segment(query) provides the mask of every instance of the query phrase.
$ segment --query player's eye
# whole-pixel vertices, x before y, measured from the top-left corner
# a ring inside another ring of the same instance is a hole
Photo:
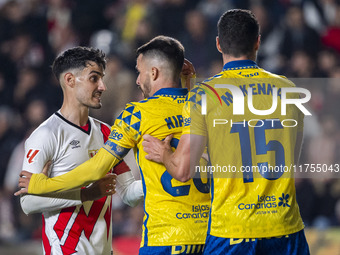
[[[91,76],[90,79],[91,82],[96,82],[100,79],[99,78],[96,74],[95,76]]]

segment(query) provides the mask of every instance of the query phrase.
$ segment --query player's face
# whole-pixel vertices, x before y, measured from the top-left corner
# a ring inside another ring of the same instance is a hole
[[[137,78],[136,83],[138,87],[142,92],[144,96],[144,98],[147,98],[151,96],[151,82],[150,71],[148,68],[147,61],[144,59],[142,54],[140,54],[137,59],[137,63],[136,68],[138,73],[138,77]]]
[[[101,98],[102,92],[106,91],[106,87],[103,81],[104,72],[103,68],[99,66],[94,62],[90,61],[88,65],[80,72],[75,75],[76,77],[75,81],[76,81],[75,85],[76,97],[79,103],[84,106],[92,108],[97,109],[101,108],[102,104],[101,103]]]

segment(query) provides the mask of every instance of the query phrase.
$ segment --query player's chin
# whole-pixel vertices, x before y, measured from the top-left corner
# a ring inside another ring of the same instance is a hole
[[[94,109],[100,109],[102,106],[101,102],[96,103],[91,104],[91,106],[90,107]]]

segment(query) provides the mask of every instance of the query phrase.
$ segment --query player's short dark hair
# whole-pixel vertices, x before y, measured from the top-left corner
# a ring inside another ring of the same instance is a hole
[[[101,50],[87,47],[77,46],[78,47],[71,48],[61,53],[54,61],[52,65],[52,70],[56,78],[59,80],[60,74],[68,70],[72,69],[85,68],[88,64],[89,60],[95,62],[96,64],[104,69],[106,68],[106,63],[105,54]]]
[[[171,37],[165,36],[157,36],[151,40],[147,43],[138,48],[136,52],[138,57],[141,53],[142,55],[150,57],[155,56],[162,57],[166,61],[172,66],[173,75],[174,79],[178,79],[183,66],[184,60],[184,48],[182,44],[177,40]]]
[[[229,55],[236,57],[239,57],[243,55],[249,56],[253,52],[255,43],[258,39],[259,33],[259,24],[256,18],[252,12],[248,10],[236,9],[225,12],[219,19],[217,27],[218,31],[218,35],[221,48],[223,53]]]

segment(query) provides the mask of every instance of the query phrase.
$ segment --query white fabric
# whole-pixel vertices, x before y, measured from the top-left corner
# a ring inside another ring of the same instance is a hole
[[[45,246],[44,233],[46,234],[51,250],[51,254],[60,254],[76,252],[78,254],[111,254],[112,248],[111,203],[111,197],[105,197],[96,201],[88,201],[81,204],[79,190],[75,191],[67,192],[67,199],[62,199],[60,195],[53,195],[53,198],[43,197],[29,195],[21,197],[21,204],[25,213],[30,213],[43,211],[45,226],[43,230],[43,242]],[[96,151],[103,147],[104,139],[101,130],[101,122],[93,118],[89,118],[90,127],[88,133],[67,121],[58,113],[53,115],[37,128],[26,141],[25,148],[25,156],[23,165],[23,169],[35,173],[41,170],[48,160],[52,160],[52,165],[49,174],[50,177],[61,175],[76,167],[95,155]],[[49,253],[46,249],[44,253]]]
[[[144,196],[142,188],[142,184],[140,180],[139,181],[135,181],[135,179],[131,171],[123,173],[117,176],[116,191],[123,201],[126,204],[132,207],[134,207],[137,205],[143,200]]]

